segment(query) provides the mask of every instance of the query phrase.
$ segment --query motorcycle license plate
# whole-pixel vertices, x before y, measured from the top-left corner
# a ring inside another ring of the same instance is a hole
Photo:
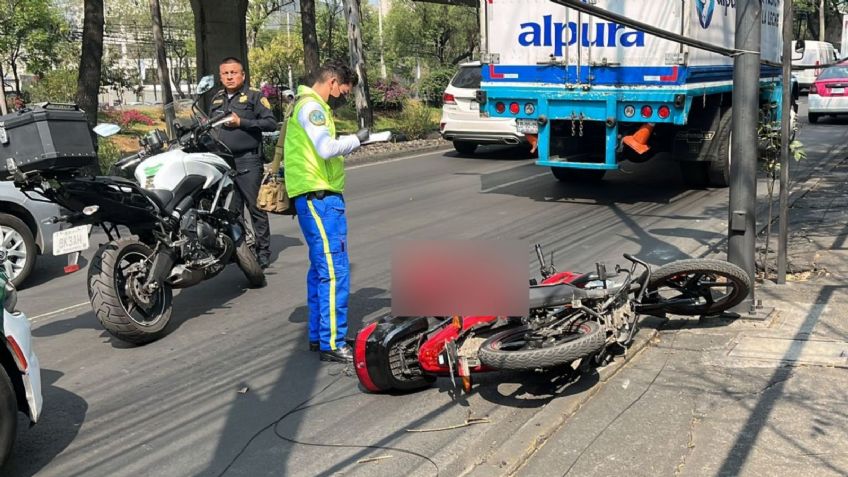
[[[84,225],[71,228],[66,230],[58,231],[53,233],[53,255],[57,256],[75,252],[87,250],[90,246],[89,239],[89,225]]]

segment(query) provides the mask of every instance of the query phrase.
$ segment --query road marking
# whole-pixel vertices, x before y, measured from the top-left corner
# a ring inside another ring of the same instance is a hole
[[[429,152],[423,153],[386,160],[369,163],[366,164],[356,165],[346,168],[346,170],[351,170],[373,166],[390,163],[403,161],[424,156],[443,153],[449,151],[449,147],[444,149],[437,149]]]
[[[539,173],[531,176],[519,179],[496,186],[487,189],[481,190],[481,193],[488,193],[498,189],[506,187],[517,184],[523,182],[550,175],[550,172],[542,172],[544,173]]]
[[[56,310],[46,313],[29,318],[30,321],[34,323],[34,322],[38,321],[58,315],[87,306],[90,306],[90,302],[85,302]]]

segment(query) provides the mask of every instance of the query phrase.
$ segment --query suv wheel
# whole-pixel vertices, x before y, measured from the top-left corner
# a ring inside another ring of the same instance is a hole
[[[469,155],[473,154],[476,150],[478,145],[476,143],[464,141],[453,141],[453,145],[456,151],[460,153],[460,154]]]
[[[18,287],[27,279],[34,267],[38,251],[31,231],[27,225],[16,216],[0,213],[0,257],[6,256],[2,265],[7,275],[11,280],[12,284]]]

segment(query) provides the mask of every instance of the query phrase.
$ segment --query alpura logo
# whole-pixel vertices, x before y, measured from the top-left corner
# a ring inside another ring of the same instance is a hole
[[[704,30],[708,28],[712,20],[716,2],[716,0],[695,0],[695,4],[698,14],[700,24]]]

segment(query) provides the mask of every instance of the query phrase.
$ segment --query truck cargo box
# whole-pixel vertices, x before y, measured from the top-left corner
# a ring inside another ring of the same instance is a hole
[[[0,179],[9,179],[11,175],[9,171],[9,159],[13,160],[17,168],[24,172],[36,170],[74,170],[95,166],[98,162],[91,133],[84,112],[74,105],[59,105],[47,104],[37,107],[17,112],[0,117]]]
[[[488,0],[484,3],[485,50],[491,62],[483,74],[484,83],[494,84],[513,83],[559,85],[568,84],[612,85],[617,86],[680,85],[694,82],[729,81],[732,77],[732,58],[686,46],[573,10],[546,0]],[[734,46],[736,13],[734,0],[597,0],[590,2],[597,7],[683,36],[729,48]],[[763,0],[761,59],[777,63],[781,61],[782,39],[781,0]]]

